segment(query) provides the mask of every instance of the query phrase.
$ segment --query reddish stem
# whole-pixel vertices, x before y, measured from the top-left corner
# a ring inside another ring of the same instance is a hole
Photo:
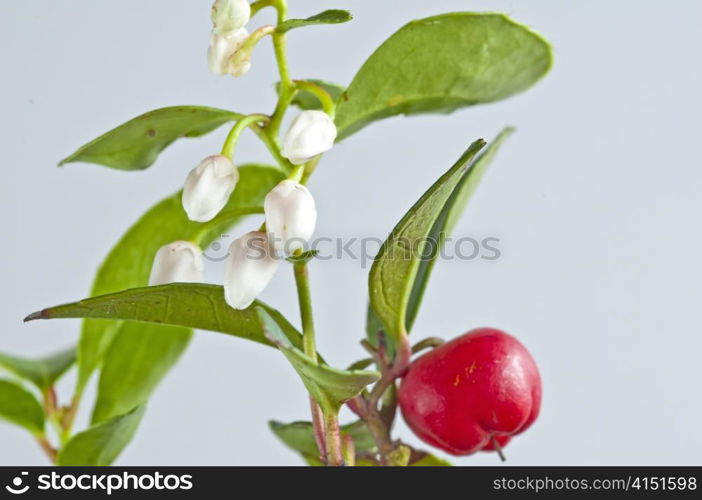
[[[310,403],[315,441],[319,451],[321,460],[326,463],[326,455],[325,432],[324,428],[323,415],[320,407],[314,399],[310,397]]]

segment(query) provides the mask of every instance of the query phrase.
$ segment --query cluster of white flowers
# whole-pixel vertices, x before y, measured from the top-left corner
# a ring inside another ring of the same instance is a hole
[[[264,290],[275,274],[281,257],[303,250],[314,232],[317,216],[315,201],[308,189],[297,181],[285,179],[268,193],[264,200],[266,231],[252,231],[233,241],[225,263],[224,288],[226,302],[235,309],[245,309]],[[222,155],[214,155],[206,158],[187,175],[182,194],[182,205],[189,219],[198,222],[209,222],[224,208],[236,186],[239,176],[237,169],[232,160]],[[293,122],[283,141],[283,155],[295,164],[301,164],[331,148],[336,135],[335,125],[327,115],[318,111],[303,111]],[[202,282],[204,265],[201,249],[191,242],[177,241],[159,249],[155,257],[149,282],[151,286],[175,282]]]
[[[235,77],[240,77],[247,73],[250,68],[250,62],[248,57],[239,58],[235,56],[249,35],[245,27],[249,20],[251,12],[250,6],[247,0],[216,0],[212,7],[212,20],[213,24],[208,51],[208,64],[211,71],[219,75],[229,74]]]
[[[234,309],[243,309],[249,306],[271,281],[279,265],[280,259],[304,250],[315,229],[317,214],[314,198],[306,187],[296,180],[286,179],[271,190],[264,199],[265,231],[251,231],[231,243],[225,264],[224,281],[225,300]],[[205,157],[187,176],[182,193],[182,205],[189,219],[198,222],[208,222],[215,218],[227,204],[239,180],[239,173],[232,159],[222,154]],[[234,55],[248,35],[244,27],[250,17],[250,6],[246,0],[216,0],[212,9],[213,30],[209,53],[210,68],[217,73],[238,76],[248,71],[248,66],[237,66],[233,61],[243,59]],[[336,138],[337,130],[331,117],[322,111],[308,110],[300,113],[292,122],[282,141],[281,154],[294,165],[302,165],[330,149]],[[176,282],[202,282],[204,266],[202,251],[197,245],[186,241],[177,241],[161,247],[155,255],[149,284],[153,286]]]

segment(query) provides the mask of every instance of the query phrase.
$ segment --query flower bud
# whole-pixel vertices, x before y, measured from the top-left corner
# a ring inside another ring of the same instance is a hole
[[[283,142],[281,153],[295,165],[304,164],[315,156],[329,150],[333,146],[337,131],[332,119],[324,112],[316,110],[310,110],[302,112],[295,118],[285,136]]]
[[[239,67],[236,71],[232,71],[230,62],[232,58],[242,45],[249,35],[248,31],[244,27],[225,34],[220,34],[213,31],[210,38],[210,43],[208,49],[208,61],[209,69],[214,73],[219,75],[232,74],[235,76],[240,76],[246,73],[250,64],[246,67]]]
[[[213,30],[219,34],[226,34],[244,27],[249,21],[251,12],[248,0],[215,0],[212,6],[211,15],[212,22],[214,26]]]
[[[317,216],[314,198],[306,187],[297,182],[290,180],[285,180],[280,183],[267,194],[264,201],[264,208],[266,220],[266,227],[271,245],[279,254],[288,254],[304,248],[307,242],[314,232]]]
[[[185,182],[182,195],[182,204],[190,220],[200,222],[206,222],[214,218],[226,204],[237,183],[239,177],[238,170],[230,159],[222,155],[214,155],[206,158],[194,169],[190,172]]]
[[[190,242],[184,241],[177,241],[163,246],[156,253],[154,259],[149,280],[149,286],[160,285],[177,282],[202,282],[204,279],[204,266],[201,249],[196,245]]]
[[[225,300],[234,309],[246,309],[266,287],[273,277],[278,267],[279,263],[270,247],[268,237],[265,232],[257,231],[252,231],[235,240],[229,247],[229,254],[225,262],[224,288]]]

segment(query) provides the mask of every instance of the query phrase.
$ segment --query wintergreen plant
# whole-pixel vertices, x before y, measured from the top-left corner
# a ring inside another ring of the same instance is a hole
[[[37,361],[1,354],[0,365],[16,377],[0,380],[0,416],[30,431],[51,459],[58,465],[106,465],[112,463],[133,437],[150,396],[187,347],[194,329],[216,331],[279,350],[297,373],[310,395],[311,421],[270,424],[271,430],[310,464],[435,465],[443,461],[391,437],[396,410],[396,387],[414,353],[437,344],[431,338],[412,345],[408,337],[439,249],[438,243],[450,232],[500,144],[512,131],[508,127],[489,144],[479,138],[422,196],[392,230],[370,269],[366,338],[361,342],[370,355],[344,369],[328,365],[316,348],[309,270],[316,256],[304,246],[314,231],[317,207],[306,185],[332,145],[378,120],[392,116],[451,112],[457,109],[499,100],[528,89],[547,72],[551,64],[551,48],[539,35],[501,14],[460,12],[416,20],[400,28],[372,53],[347,87],[320,80],[294,78],[286,56],[286,38],[296,29],[351,21],[350,12],[330,9],[304,19],[288,19],[286,0],[216,0],[212,10],[213,25],[207,57],[212,73],[242,77],[262,54],[254,53],[260,40],[271,37],[278,69],[277,101],[272,111],[246,115],[228,110],[197,106],[177,106],[149,111],[92,140],[60,163],[87,162],[130,172],[150,167],[163,149],[182,137],[200,137],[228,123],[233,125],[220,151],[203,151],[204,160],[185,178],[183,190],[155,204],[122,236],[98,269],[90,298],[30,314],[26,319],[85,318],[76,347]],[[300,311],[300,326],[257,298],[276,272],[294,272]],[[221,286],[201,283],[203,272],[202,250],[217,237],[245,220],[247,225],[231,246]],[[273,164],[239,164],[235,156],[238,139],[246,130],[253,132],[269,150]],[[74,434],[73,421],[90,377],[97,372],[100,376],[90,427]],[[61,405],[53,385],[74,364],[78,367],[75,390]],[[256,15],[267,6],[277,10],[277,24],[252,28]],[[358,414],[358,420],[340,426],[337,414],[344,404]],[[286,133],[280,127],[290,108],[299,109]],[[407,252],[408,241],[419,243],[419,251]],[[255,224],[248,216],[265,216]]]

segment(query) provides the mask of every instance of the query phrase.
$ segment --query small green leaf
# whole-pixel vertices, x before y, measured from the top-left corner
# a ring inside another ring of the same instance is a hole
[[[292,104],[303,110],[322,110],[323,108],[321,103],[315,95],[307,90],[301,89],[295,95],[291,103]],[[314,84],[320,87],[326,91],[334,101],[337,101],[346,88],[338,84],[315,79],[307,79],[306,81]],[[279,92],[279,82],[276,85],[276,92]]]
[[[43,434],[44,430],[44,412],[42,407],[34,395],[26,390],[18,384],[5,380],[0,380],[0,418],[23,427],[35,435]]]
[[[280,24],[277,28],[277,32],[284,33],[293,29],[314,25],[323,24],[335,24],[344,23],[352,20],[352,15],[348,11],[336,9],[330,9],[305,19],[289,19]]]
[[[432,467],[449,466],[453,465],[450,462],[427,453],[424,453],[420,458],[416,460],[409,464],[409,466],[418,467]]]
[[[370,302],[373,310],[383,324],[388,335],[396,339],[407,332],[406,321],[408,305],[423,255],[428,244],[435,244],[428,239],[436,222],[454,191],[470,168],[470,162],[485,144],[484,140],[478,140],[472,144],[451,169],[432,186],[407,213],[396,226],[382,246],[371,268],[369,276],[369,286]]]
[[[318,402],[325,413],[331,412],[336,413],[344,402],[358,395],[368,385],[379,379],[380,373],[369,371],[347,371],[335,369],[323,364],[318,364],[299,349],[291,344],[289,337],[284,331],[277,318],[273,318],[268,312],[261,307],[257,308],[263,328],[269,340],[277,345],[297,372],[311,396]]]
[[[338,130],[337,140],[341,140],[374,121],[399,114],[447,113],[462,107],[496,101],[526,90],[547,73],[552,63],[551,49],[548,43],[536,33],[501,14],[465,13],[451,13],[414,21],[404,26],[387,40],[371,55],[358,72],[338,103],[335,122]]]
[[[203,224],[190,221],[182,208],[180,192],[162,200],[145,213],[123,236],[113,248],[103,262],[96,276],[91,295],[96,296],[131,288],[147,285],[154,255],[161,246],[177,240],[188,240],[198,242],[203,249],[244,216],[250,208],[260,206],[266,194],[285,177],[282,171],[274,167],[252,164],[239,166],[240,179],[225,209],[210,222]],[[84,320],[78,348],[78,388],[82,389],[91,375],[101,362],[114,337],[122,326],[118,321]],[[139,348],[135,333],[135,350]],[[152,325],[149,330],[157,328]]]
[[[288,342],[297,347],[302,346],[301,335],[279,312],[258,301],[245,310],[235,310],[225,303],[223,287],[209,284],[189,283],[173,283],[165,285],[128,289],[123,291],[85,299],[80,301],[44,309],[28,316],[25,321],[40,319],[71,318],[92,318],[136,321],[214,331],[227,334],[271,346],[278,345],[267,338],[266,333],[260,322],[258,310],[264,310],[280,328]]]
[[[287,424],[275,421],[270,421],[269,426],[272,432],[286,445],[290,448],[300,453],[304,456],[310,456],[315,457],[320,455],[316,444],[312,423],[300,421]],[[342,434],[349,435],[353,439],[355,446],[356,452],[371,452],[375,450],[376,446],[371,434],[365,424],[359,420],[350,424],[341,426],[341,430]]]
[[[159,325],[148,330],[150,325],[127,321],[123,325],[112,342],[101,370],[96,402],[93,411],[92,424],[103,422],[121,414],[147,401],[160,382],[184,352],[192,336],[192,330],[188,328]]]
[[[67,349],[37,360],[19,357],[6,354],[0,353],[0,367],[4,368],[15,375],[33,383],[38,388],[42,391],[45,391],[51,387],[57,379],[63,375],[73,364],[76,358],[76,348],[72,347]]]
[[[88,429],[73,436],[67,444],[60,451],[57,458],[57,466],[106,466],[112,463],[132,439],[135,434],[146,407],[142,405],[127,413],[113,418],[103,423],[93,426]]]
[[[227,122],[239,119],[242,115],[230,111],[200,106],[174,106],[150,111],[131,120],[106,133],[81,147],[71,155],[61,161],[59,165],[74,162],[94,163],[121,170],[139,170],[147,168],[155,162],[159,153],[177,139],[184,137],[197,137],[207,134]]]

